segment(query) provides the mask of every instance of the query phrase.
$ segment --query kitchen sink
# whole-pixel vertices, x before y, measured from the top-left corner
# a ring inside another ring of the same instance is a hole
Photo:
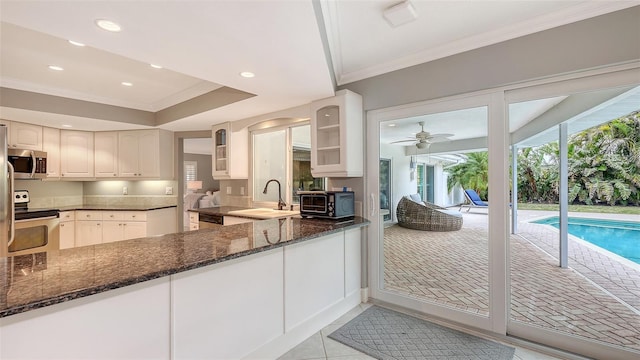
[[[279,218],[291,216],[295,215],[299,215],[299,211],[281,210],[266,208],[253,208],[251,209],[235,210],[227,212],[230,215],[235,215],[253,218],[260,219],[266,219]]]

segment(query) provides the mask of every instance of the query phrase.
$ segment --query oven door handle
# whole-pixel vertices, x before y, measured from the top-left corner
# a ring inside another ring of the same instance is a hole
[[[10,199],[10,204],[9,208],[11,225],[10,226],[10,233],[7,246],[10,246],[14,242],[15,238],[15,209],[14,186],[14,169],[11,163],[7,162],[8,167],[9,179],[9,190],[8,194]]]
[[[22,223],[32,221],[41,221],[57,219],[59,217],[54,215],[54,216],[41,217],[26,219],[16,220],[15,223]]]

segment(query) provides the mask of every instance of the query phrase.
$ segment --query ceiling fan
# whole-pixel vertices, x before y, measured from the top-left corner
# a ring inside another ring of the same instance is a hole
[[[428,147],[431,143],[447,141],[451,139],[447,139],[455,134],[441,133],[443,134],[432,134],[428,132],[424,131],[424,122],[422,121],[417,123],[421,126],[421,131],[415,134],[415,138],[408,138],[408,139],[391,142],[391,144],[410,142],[415,142],[416,147],[419,149],[423,149]]]

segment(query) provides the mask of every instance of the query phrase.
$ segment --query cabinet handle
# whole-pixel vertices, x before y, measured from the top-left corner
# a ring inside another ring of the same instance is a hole
[[[60,224],[61,227],[64,227],[64,224]]]
[[[132,215],[132,218],[135,218],[136,216],[137,215]]]
[[[113,176],[115,177],[116,175],[114,172]]]
[[[102,224],[98,223],[97,222],[97,226],[100,226]]]
[[[91,215],[87,214],[86,217],[89,218],[90,216]]]

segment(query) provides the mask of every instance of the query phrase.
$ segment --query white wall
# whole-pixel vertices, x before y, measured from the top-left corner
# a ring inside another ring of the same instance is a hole
[[[396,222],[396,216],[395,214],[398,203],[402,197],[417,192],[417,186],[416,177],[411,177],[409,163],[410,165],[410,157],[405,155],[403,146],[381,144],[380,157],[391,159],[392,182],[391,189],[392,216],[392,220]]]

